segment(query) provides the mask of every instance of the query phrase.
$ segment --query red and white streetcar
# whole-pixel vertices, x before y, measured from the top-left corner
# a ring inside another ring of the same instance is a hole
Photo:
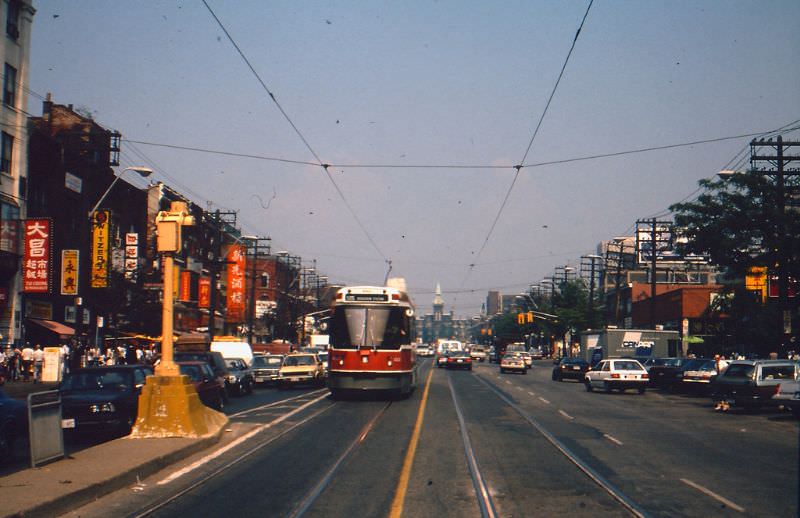
[[[405,290],[393,287],[355,286],[338,289],[328,326],[330,340],[328,385],[334,397],[350,393],[370,391],[380,391],[402,395],[410,395],[417,385],[417,367],[415,353],[412,347],[414,330],[414,308]]]

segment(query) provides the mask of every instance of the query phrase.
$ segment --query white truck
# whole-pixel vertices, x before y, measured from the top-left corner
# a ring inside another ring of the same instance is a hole
[[[772,398],[774,402],[790,410],[795,417],[800,418],[800,381],[781,381],[779,385],[776,393]]]

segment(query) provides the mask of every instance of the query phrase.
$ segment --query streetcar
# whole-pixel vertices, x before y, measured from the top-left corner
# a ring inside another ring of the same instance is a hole
[[[366,392],[385,393],[404,396],[411,394],[417,385],[417,367],[415,353],[412,346],[414,342],[414,307],[404,289],[394,287],[354,286],[339,289],[334,300],[328,326],[330,340],[328,386],[333,397],[349,394]]]

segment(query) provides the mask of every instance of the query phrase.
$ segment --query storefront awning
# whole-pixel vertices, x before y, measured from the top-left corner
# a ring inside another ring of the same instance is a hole
[[[50,320],[29,318],[27,321],[38,325],[52,332],[57,334],[61,337],[66,337],[75,335],[74,329],[61,323]]]

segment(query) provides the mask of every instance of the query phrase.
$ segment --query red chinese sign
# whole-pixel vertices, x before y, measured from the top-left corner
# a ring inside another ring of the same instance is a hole
[[[203,308],[210,308],[210,302],[211,282],[209,277],[200,277],[198,284],[198,307]]]
[[[51,224],[50,219],[26,219],[24,226],[23,286],[23,292],[30,293],[50,293],[51,270],[51,248],[50,244]]]
[[[244,247],[240,245],[233,245],[228,249],[227,259],[228,263],[227,272],[228,287],[227,285],[227,316],[226,320],[229,322],[243,322],[245,313],[245,260]]]
[[[183,302],[187,302],[191,301],[191,282],[192,272],[185,270],[181,272],[180,283],[180,291],[179,300]]]

